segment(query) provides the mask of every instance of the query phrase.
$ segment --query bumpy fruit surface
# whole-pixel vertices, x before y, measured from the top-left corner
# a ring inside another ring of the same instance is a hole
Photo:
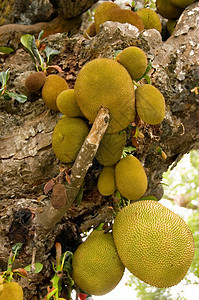
[[[143,22],[145,30],[146,29],[155,29],[161,32],[162,28],[161,22],[159,17],[157,13],[151,9],[147,8],[143,8],[141,9],[140,9],[136,12],[141,18]]]
[[[149,200],[142,200],[131,204],[123,208],[118,214],[115,219],[113,227],[113,233],[114,241],[120,257],[125,267],[137,277],[150,285],[160,288],[170,287],[179,283],[185,276],[192,262],[194,254],[194,241],[190,230],[183,219],[161,204],[155,201]]]
[[[55,154],[60,161],[66,163],[70,163],[74,161],[87,135],[88,135],[89,129],[85,122],[80,119],[76,118],[69,118],[65,116],[63,118],[59,120],[54,129],[52,137],[52,147]]]
[[[78,104],[85,117],[92,123],[93,123],[101,106],[104,106],[109,109],[110,115],[110,122],[108,128],[107,133],[111,133],[118,132],[125,128],[134,120],[135,114],[135,109],[134,88],[132,80],[126,69],[120,64],[112,59],[104,58],[99,58],[91,61],[84,65],[77,77],[74,88],[75,92],[75,96]]]
[[[87,37],[87,39],[96,35],[96,30],[95,25],[93,22],[92,24],[88,26],[88,27],[84,32],[84,34],[83,34],[86,39]]]
[[[134,80],[139,79],[144,73],[146,69],[147,65],[147,58],[144,52],[144,51],[137,47],[135,47],[131,46],[133,47],[128,47],[123,50],[117,55],[115,59],[126,68],[129,73]]]
[[[94,19],[95,21],[96,31],[98,34],[99,30],[99,26],[103,23],[107,21],[110,21],[122,23],[128,23],[137,27],[139,31],[143,30],[144,26],[141,18],[134,12],[130,10],[124,9],[120,9],[122,8],[111,5],[110,4],[108,8],[106,2],[99,5],[99,6],[96,10]],[[106,3],[106,9],[104,9],[105,5]]]
[[[116,185],[119,191],[122,195],[128,199],[132,200],[136,200],[143,196],[147,188],[147,177],[144,169],[142,165],[139,160],[135,157],[131,155],[128,155],[120,160],[117,164],[115,170]]]
[[[136,106],[137,112],[140,118],[145,122],[149,124],[154,125],[158,124],[162,122],[165,116],[165,102],[164,97],[160,91],[156,88],[153,86],[149,84],[142,84],[136,89],[135,93],[136,99]]]
[[[45,83],[42,89],[42,96],[43,100],[50,109],[57,111],[58,109],[56,103],[57,96],[64,90],[66,90],[69,88],[67,82],[61,77],[57,75],[52,74],[48,76],[47,75]]]
[[[174,5],[168,0],[156,0],[156,4],[157,10],[158,13],[165,18],[170,19],[178,19],[180,16],[183,10],[182,8],[177,7]]]
[[[25,87],[26,87],[28,91],[32,92],[36,92],[40,90],[44,84],[46,79],[46,76],[44,72],[35,72],[31,74],[26,78],[25,83]]]
[[[103,230],[98,231],[94,230],[90,235],[77,249],[74,254],[73,259],[72,266],[73,268],[72,277],[77,285],[85,292],[94,295],[101,295],[105,294],[109,292],[117,286],[123,275],[124,271],[124,267],[117,253],[114,243],[112,233],[107,233],[105,234]]]
[[[65,115],[69,117],[76,117],[83,116],[83,115],[79,107],[75,98],[74,89],[69,89],[61,92],[58,96],[56,100],[56,104],[60,112]]]
[[[120,159],[126,142],[126,133],[127,132],[123,131],[122,132],[110,134],[105,134],[102,139],[99,146],[96,156],[96,158],[100,164],[104,165],[105,166],[112,166],[117,163]]]
[[[182,8],[186,8],[186,7],[191,4],[196,0],[170,0],[169,2],[175,6],[178,7]]]
[[[106,196],[112,195],[114,192],[116,188],[115,179],[115,170],[113,166],[109,166],[111,167],[104,167],[100,173],[98,180],[98,184],[97,184],[99,192],[103,195]]]
[[[23,300],[23,291],[21,286],[16,282],[8,282],[3,284],[3,289],[0,293],[0,299],[3,300]]]

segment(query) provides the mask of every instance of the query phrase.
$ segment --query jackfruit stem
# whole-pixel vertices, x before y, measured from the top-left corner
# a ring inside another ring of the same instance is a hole
[[[67,201],[64,207],[60,209],[55,209],[50,205],[46,206],[42,212],[39,210],[36,211],[36,216],[34,221],[37,226],[45,230],[50,231],[58,221],[60,221],[66,212],[70,207],[76,198],[79,190],[82,185],[84,178],[89,168],[92,164],[93,159],[95,156],[99,146],[101,140],[109,125],[110,120],[109,111],[106,107],[101,107],[93,124],[91,129],[82,146],[79,152],[71,170],[70,183],[66,182],[64,184],[66,191],[67,197]]]

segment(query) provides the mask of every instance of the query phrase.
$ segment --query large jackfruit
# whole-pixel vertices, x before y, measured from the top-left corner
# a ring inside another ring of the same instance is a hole
[[[84,65],[77,77],[74,89],[77,102],[81,110],[87,119],[92,123],[93,123],[101,106],[108,108],[110,113],[110,122],[107,133],[111,133],[118,132],[127,127],[135,118],[135,109],[134,86],[131,78],[128,72],[122,65],[111,59],[105,58],[99,58],[91,61]]]
[[[147,58],[143,50],[137,47],[135,47],[131,46],[133,47],[128,47],[123,50],[118,54],[117,54],[115,59],[126,68],[129,73],[134,80],[138,79],[145,73],[147,66]]]
[[[128,199],[132,200],[136,200],[143,196],[147,188],[147,177],[144,169],[142,165],[139,160],[135,157],[131,155],[128,155],[120,160],[117,164],[115,169],[115,173],[116,183],[117,188],[122,195]]]
[[[154,125],[158,124],[162,122],[165,116],[165,102],[164,97],[160,91],[156,88],[153,86],[149,84],[142,84],[136,89],[135,93],[136,99],[136,106],[137,112],[140,118],[145,122],[149,124]]]
[[[120,159],[126,142],[126,133],[127,132],[123,131],[122,132],[110,134],[105,134],[102,139],[99,146],[96,156],[96,158],[100,164],[101,164],[105,166],[112,166],[117,163]]]
[[[7,282],[3,284],[3,288],[1,292],[0,290],[0,299],[3,300],[23,300],[23,291],[21,286],[16,282]]]
[[[178,19],[180,16],[183,10],[183,9],[172,4],[171,1],[167,0],[156,0],[156,4],[157,10],[158,13],[165,18],[170,19]]]
[[[160,32],[161,32],[162,28],[161,22],[159,16],[156,12],[149,8],[141,8],[143,9],[139,9],[136,13],[141,17],[145,29],[155,29]]]
[[[97,186],[100,193],[105,196],[108,196],[113,194],[116,188],[115,179],[115,170],[113,166],[109,166],[111,167],[104,167],[100,173],[98,180]]]
[[[161,204],[155,201],[149,200],[142,200],[131,204],[123,208],[118,214],[115,219],[113,227],[113,235],[115,244],[119,255],[125,267],[134,275],[145,282],[153,286],[160,288],[170,287],[179,283],[185,276],[192,262],[194,254],[194,243],[191,231],[183,219]]]
[[[86,241],[81,244],[74,253],[72,265],[73,269],[72,273],[72,277],[77,285],[84,291],[90,294],[95,295],[102,295],[107,293],[114,289],[121,279],[123,275],[124,271],[124,267],[117,253],[114,243],[112,233],[107,233],[105,234],[103,230],[98,231],[93,231],[86,240]]]
[[[89,132],[89,128],[83,120],[76,118],[69,118],[65,116],[59,120],[54,129],[52,137],[52,147],[55,154],[60,161],[66,163],[70,163],[74,161],[85,139]]]

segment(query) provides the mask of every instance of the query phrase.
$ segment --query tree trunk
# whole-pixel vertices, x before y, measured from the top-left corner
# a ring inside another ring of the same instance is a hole
[[[68,210],[56,218],[55,226],[44,226],[45,218],[39,219],[38,214],[45,212],[46,220],[51,217],[50,194],[44,194],[44,186],[49,180],[58,176],[62,167],[52,151],[51,142],[52,131],[60,117],[59,113],[47,109],[41,98],[40,92],[29,96],[29,100],[22,105],[13,100],[5,102],[1,100],[0,123],[1,123],[0,150],[1,163],[0,168],[0,215],[1,219],[0,254],[0,267],[5,270],[10,249],[12,245],[18,242],[23,242],[23,248],[15,263],[16,267],[23,267],[31,262],[33,246],[36,248],[36,261],[44,264],[44,270],[39,274],[31,275],[31,284],[25,279],[21,279],[21,283],[24,288],[25,299],[32,299],[35,294],[38,299],[45,294],[44,290],[53,273],[51,263],[55,256],[54,243],[60,242],[64,251],[74,251],[81,241],[80,233],[98,225],[102,222],[108,224],[113,219],[114,197],[104,197],[97,191],[96,183],[100,168],[98,163],[90,157],[90,167],[84,179],[84,195],[80,204],[73,203]],[[153,126],[141,122],[140,131],[144,134],[144,139],[138,139],[139,144],[135,155],[142,162],[148,177],[148,188],[146,194],[161,198],[163,194],[161,183],[162,175],[171,164],[176,164],[184,154],[199,146],[199,99],[193,88],[198,87],[199,77],[198,54],[199,31],[197,20],[199,9],[199,1],[185,9],[171,37],[163,43],[159,33],[155,30],[145,30],[140,33],[133,25],[107,22],[101,26],[100,32],[94,38],[86,40],[81,33],[69,38],[60,33],[47,37],[44,42],[49,46],[61,51],[60,55],[54,59],[53,64],[57,64],[65,71],[62,75],[72,88],[79,70],[87,62],[98,57],[113,58],[115,51],[124,49],[129,46],[137,46],[143,49],[153,65],[151,72],[152,84],[162,92],[166,101],[166,116],[162,124]],[[24,80],[34,67],[28,54],[22,49],[18,49],[14,54],[0,57],[1,67],[4,71],[9,68],[11,73],[7,88],[10,91],[25,93]],[[163,158],[156,149],[163,149],[167,156]],[[131,144],[132,133],[128,133],[127,145]]]

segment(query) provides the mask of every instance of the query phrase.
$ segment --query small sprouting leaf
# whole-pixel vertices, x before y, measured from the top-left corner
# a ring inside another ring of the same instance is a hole
[[[40,31],[40,32],[38,36],[38,41],[41,41],[42,35],[43,37],[44,30]]]
[[[114,58],[119,54],[122,50],[117,50],[114,54]]]
[[[8,69],[4,72],[5,71],[1,72],[0,73],[0,82],[3,88],[5,87],[9,78],[9,69]]]
[[[43,264],[39,263],[35,263],[34,266],[35,266],[35,270],[34,273],[36,274],[40,272],[41,272],[41,271],[43,268]],[[31,270],[31,265],[27,265],[24,269],[28,272],[32,271]]]
[[[14,257],[18,255],[23,245],[22,243],[16,243],[12,248],[12,252]]]
[[[148,64],[146,69],[144,73],[140,78],[136,79],[136,81],[140,81],[143,77],[144,78],[147,80],[147,78],[145,77],[148,73],[153,67],[151,62],[150,60],[149,64]]]
[[[136,152],[136,148],[131,146],[126,146],[128,147],[124,147],[122,155],[122,157],[126,157],[127,155],[132,154]]]
[[[12,92],[6,92],[9,97],[12,98],[13,98],[20,103],[25,103],[27,100],[27,96],[25,95],[20,94],[16,94]]]
[[[151,85],[151,79],[149,75],[147,73],[144,77],[149,85],[150,83]]]
[[[140,198],[140,200],[151,200],[158,201],[158,199],[156,197],[152,196],[148,196]]]
[[[72,270],[72,261],[73,253],[69,251],[66,251],[66,252],[62,254],[61,259],[62,263],[61,270],[65,271],[69,274]]]
[[[76,197],[77,204],[78,206],[81,202],[83,197],[83,186],[81,186]]]
[[[46,46],[44,51],[46,55],[47,59],[47,64],[49,62],[50,58],[50,56],[55,55],[57,55],[61,52],[48,46]]]
[[[14,52],[14,50],[12,48],[8,47],[0,47],[0,52],[8,54]]]
[[[99,231],[103,229],[104,225],[104,223],[100,223],[97,227],[97,228],[94,229],[97,231]]]
[[[35,37],[33,36],[31,44],[31,48],[34,55],[37,59],[39,63],[40,64],[42,69],[43,69],[44,60],[42,56],[41,56],[37,47]]]
[[[33,60],[34,64],[36,64],[35,57],[34,59],[34,54],[32,50],[32,45],[33,35],[27,34],[26,34],[22,36],[20,40],[23,45],[27,50],[31,56],[32,60]]]

